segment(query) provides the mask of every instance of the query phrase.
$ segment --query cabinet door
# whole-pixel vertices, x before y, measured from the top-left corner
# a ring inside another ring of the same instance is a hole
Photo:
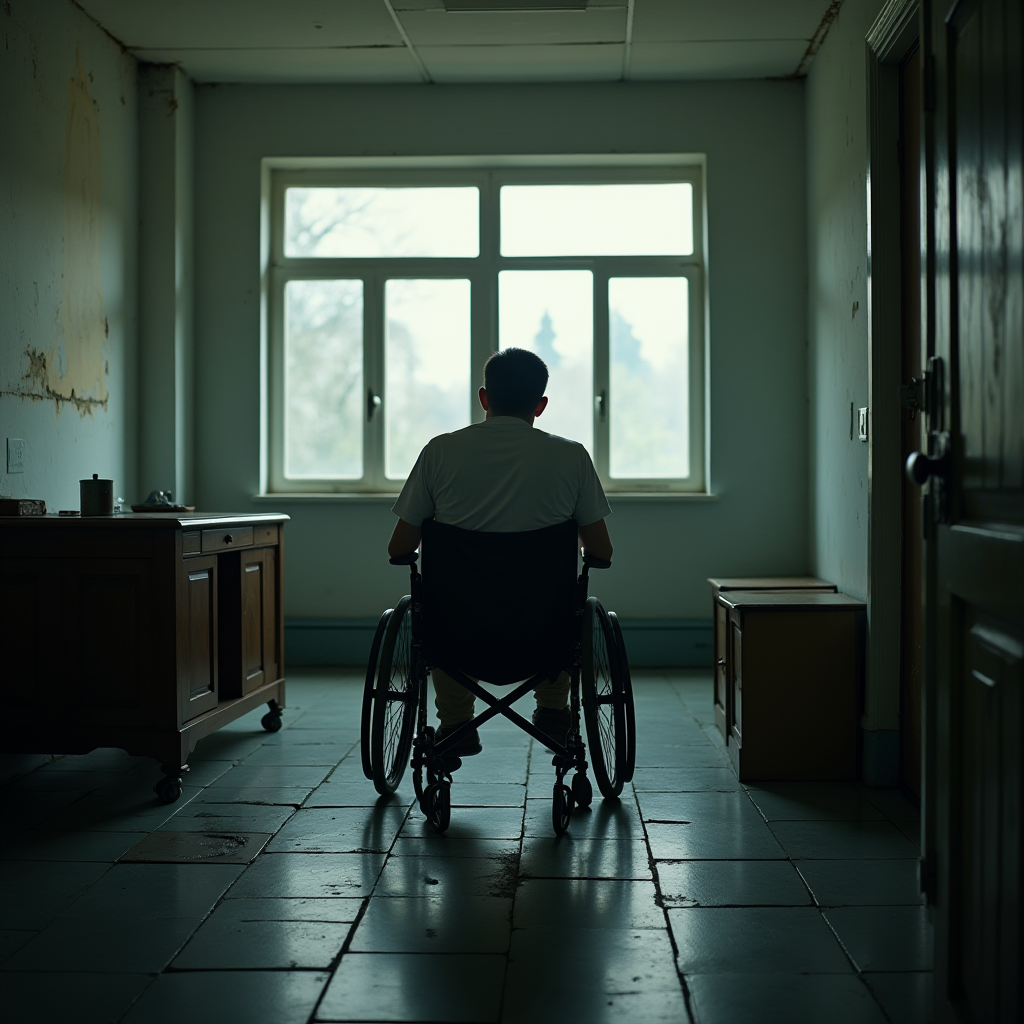
[[[187,558],[181,564],[178,599],[178,692],[181,721],[186,722],[218,705],[217,557]]]
[[[277,570],[276,548],[266,548],[243,552],[240,561],[242,677],[242,694],[247,693],[278,678],[277,633]]]
[[[728,743],[727,689],[728,685],[727,670],[728,614],[726,607],[715,600],[714,607],[715,678],[714,699],[714,709],[716,724]]]
[[[59,562],[42,559],[4,559],[0,563],[0,621],[9,640],[4,646],[2,675],[5,705],[10,709],[31,710],[53,702],[53,688],[57,683],[54,661],[54,647],[56,635],[61,628],[60,601],[61,582]]]
[[[107,559],[66,559],[63,564],[63,609],[66,638],[59,689],[66,709],[74,711],[83,723],[133,726],[151,722],[156,712],[153,693],[159,690],[160,676],[173,670],[156,655],[157,632],[153,624],[161,606],[154,592],[152,560],[146,559],[111,558]]]
[[[742,746],[743,720],[743,698],[742,632],[739,624],[733,618],[729,624],[729,639],[730,645],[728,662],[730,687],[730,696],[731,740]]]

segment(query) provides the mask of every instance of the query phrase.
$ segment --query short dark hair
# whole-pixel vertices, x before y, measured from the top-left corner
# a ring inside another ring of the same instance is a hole
[[[535,353],[519,348],[507,348],[493,354],[484,366],[484,386],[487,393],[489,406],[493,414],[526,418],[532,416],[545,391],[549,377],[547,365]]]

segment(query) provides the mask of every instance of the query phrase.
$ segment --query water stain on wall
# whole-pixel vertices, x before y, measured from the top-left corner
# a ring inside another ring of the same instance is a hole
[[[110,331],[104,314],[101,281],[102,183],[100,138],[97,107],[90,93],[89,76],[83,68],[80,55],[76,53],[76,71],[68,83],[63,194],[61,301],[56,317],[56,333],[52,345],[44,351],[32,346],[25,349],[21,385],[5,393],[38,400],[54,400],[59,411],[61,404],[73,404],[83,416],[98,406],[106,409],[109,397],[104,374],[109,371],[103,352],[103,342]]]

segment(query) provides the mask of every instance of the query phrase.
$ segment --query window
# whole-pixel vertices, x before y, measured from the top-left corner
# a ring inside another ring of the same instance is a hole
[[[269,330],[267,412],[268,489],[276,493],[396,492],[428,438],[484,418],[475,398],[485,361],[496,348],[521,347],[537,352],[549,366],[549,406],[536,426],[586,445],[608,492],[704,490],[704,251],[700,167],[608,167],[277,170],[271,175],[267,307]]]

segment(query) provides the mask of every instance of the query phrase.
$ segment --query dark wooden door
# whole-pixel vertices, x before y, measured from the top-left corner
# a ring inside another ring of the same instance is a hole
[[[181,563],[178,596],[178,693],[181,722],[186,722],[216,707],[219,699],[218,630],[218,582],[219,568],[217,555],[185,559]]]
[[[920,383],[923,377],[921,323],[921,225],[920,221],[921,131],[921,51],[917,45],[899,67],[899,118],[901,317],[901,379],[908,384],[917,382],[913,400],[904,405],[901,435],[901,461],[922,448],[922,416],[919,407],[924,402]],[[920,490],[904,478],[901,496],[901,602],[900,783],[919,800],[921,795],[922,727],[921,707],[922,621],[921,608],[922,542],[921,499]]]
[[[241,634],[242,656],[242,692],[246,693],[278,678],[277,672],[276,551],[273,547],[244,552],[241,558]]]
[[[933,464],[926,502],[926,700],[930,702],[925,866],[930,898],[936,908],[936,1013],[939,1020],[994,1024],[1024,1019],[1021,934],[1022,890],[1021,828],[1024,655],[1024,191],[1022,184],[1022,6],[1018,0],[935,1],[926,6],[927,47],[934,59],[934,109],[929,146],[929,237],[930,337],[937,360],[929,364],[932,383],[938,385],[927,423]]]

